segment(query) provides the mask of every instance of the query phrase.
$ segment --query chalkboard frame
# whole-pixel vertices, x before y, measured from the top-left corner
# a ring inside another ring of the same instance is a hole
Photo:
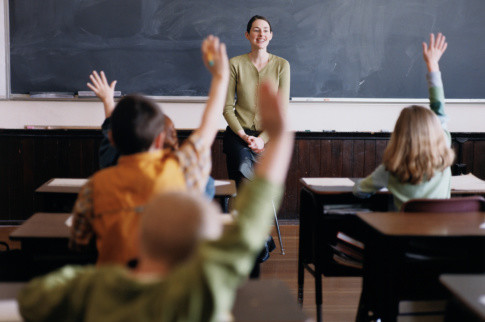
[[[427,100],[423,100],[423,98],[415,98],[411,97],[403,98],[368,97],[334,97],[293,97],[292,101],[301,103],[305,102],[314,103],[337,102],[354,102],[371,103],[400,102],[406,103],[427,102]],[[206,96],[194,96],[152,95],[148,95],[158,101],[165,102],[202,102],[206,100]],[[11,79],[7,76],[7,97],[14,99],[32,99],[28,95],[22,94],[12,93],[11,88]],[[485,99],[479,98],[452,98],[447,100],[447,102],[460,103],[468,103],[472,104],[485,102]],[[11,71],[10,58],[10,48],[6,49],[7,60],[7,75],[11,75],[8,71]],[[8,27],[11,24],[7,23],[6,26],[6,35],[8,36],[10,31]],[[87,100],[75,98],[73,99],[61,99],[64,100]],[[8,21],[10,15],[7,13],[5,16]],[[444,78],[446,78],[446,71],[444,71]],[[6,4],[7,10],[8,11],[8,4]],[[50,100],[48,99],[40,99],[43,100]],[[446,81],[445,83],[445,89],[446,87]]]

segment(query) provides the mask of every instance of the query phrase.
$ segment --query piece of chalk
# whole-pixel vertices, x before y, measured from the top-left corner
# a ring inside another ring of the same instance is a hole
[[[209,66],[214,66],[214,64],[213,57],[211,52],[208,52],[207,55],[208,62]]]

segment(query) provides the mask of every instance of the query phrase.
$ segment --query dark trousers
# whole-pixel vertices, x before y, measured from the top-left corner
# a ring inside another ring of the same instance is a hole
[[[223,151],[226,155],[226,162],[229,179],[234,180],[238,188],[243,179],[247,179],[251,180],[253,176],[253,168],[254,164],[257,160],[258,155],[249,148],[246,142],[242,139],[227,126],[223,140]],[[257,136],[261,133],[257,131],[245,130],[246,134],[253,136]]]

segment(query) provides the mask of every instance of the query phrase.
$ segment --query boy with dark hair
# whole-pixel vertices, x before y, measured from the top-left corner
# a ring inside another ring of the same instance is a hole
[[[99,171],[92,176],[80,192],[73,210],[74,216],[72,231],[71,246],[77,248],[88,245],[95,236],[98,253],[98,264],[114,263],[125,264],[137,258],[138,252],[136,233],[139,223],[141,209],[153,194],[168,191],[184,191],[187,186],[203,191],[211,168],[210,149],[218,129],[218,118],[224,102],[228,80],[228,61],[224,44],[220,44],[217,37],[210,36],[202,43],[203,61],[213,76],[209,96],[200,126],[177,151],[163,150],[165,138],[163,113],[156,104],[144,97],[135,95],[129,96],[121,100],[112,113],[110,138],[121,154],[117,165]],[[113,93],[116,82],[108,83],[104,73],[93,72],[89,86],[103,101],[105,110],[114,108]],[[208,56],[212,57],[212,64],[208,64]]]
[[[267,82],[260,87],[261,119],[271,140],[255,169],[254,180],[245,184],[238,195],[235,204],[236,213],[234,225],[229,226],[219,239],[221,223],[218,211],[205,198],[184,192],[171,192],[155,196],[145,207],[140,232],[140,254],[138,267],[131,270],[122,267],[82,268],[66,267],[45,277],[35,279],[21,291],[18,300],[21,315],[28,321],[57,321],[80,320],[122,321],[228,321],[227,313],[231,310],[236,290],[249,273],[270,229],[273,217],[272,199],[279,205],[283,190],[283,185],[291,157],[293,138],[288,130],[283,101]]]
[[[155,139],[159,134],[164,132],[164,115],[160,108],[152,101],[139,95],[130,95],[122,99],[117,105],[111,116],[112,122],[112,140],[119,151],[121,155],[126,155],[148,151]]]

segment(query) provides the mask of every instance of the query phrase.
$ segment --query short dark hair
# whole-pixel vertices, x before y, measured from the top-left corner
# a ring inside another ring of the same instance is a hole
[[[111,117],[112,138],[116,147],[121,155],[126,155],[148,151],[154,140],[164,129],[164,115],[161,109],[151,100],[140,95],[128,95],[119,101],[114,110]]]
[[[267,18],[263,16],[258,15],[254,15],[249,21],[247,25],[247,29],[246,30],[249,34],[252,27],[252,25],[255,20],[263,20],[267,22],[270,28],[271,33],[272,31],[272,29],[271,24]]]

